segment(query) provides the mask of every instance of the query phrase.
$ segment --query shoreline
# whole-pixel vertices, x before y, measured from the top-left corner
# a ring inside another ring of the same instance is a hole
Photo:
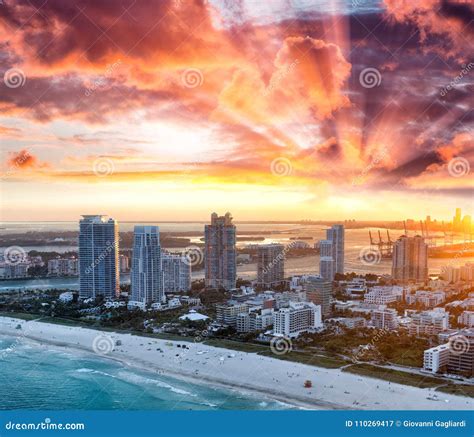
[[[339,369],[328,369],[291,362],[245,352],[241,352],[195,343],[163,340],[120,333],[99,331],[88,328],[65,326],[0,316],[0,334],[36,342],[45,347],[51,345],[73,353],[78,352],[96,355],[100,358],[111,359],[128,367],[157,373],[190,383],[232,390],[254,397],[261,397],[304,409],[364,409],[368,410],[439,409],[441,404],[425,398],[432,394],[431,390],[397,384],[344,372]],[[472,399],[438,392],[439,397],[445,401],[442,405],[451,409],[472,409]],[[304,382],[307,378],[314,383],[311,389],[304,388]],[[184,343],[189,349],[176,347]],[[108,353],[96,353],[97,349]],[[15,329],[20,323],[22,330]]]

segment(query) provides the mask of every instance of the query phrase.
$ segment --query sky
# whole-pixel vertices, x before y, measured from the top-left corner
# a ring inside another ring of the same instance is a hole
[[[107,214],[119,220],[206,220],[212,212],[231,211],[236,220],[393,220],[425,217],[451,219],[455,206],[473,214],[474,116],[474,5],[467,0],[121,0],[1,0],[0,5],[0,188],[2,221],[75,220],[82,214]]]

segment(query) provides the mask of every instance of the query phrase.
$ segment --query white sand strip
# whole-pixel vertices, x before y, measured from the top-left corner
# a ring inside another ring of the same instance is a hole
[[[462,410],[473,409],[474,403],[471,398],[446,394],[432,390],[391,383],[377,379],[355,375],[336,369],[326,369],[253,354],[208,346],[200,343],[170,341],[119,333],[108,333],[91,329],[0,317],[0,334],[17,337],[21,341],[28,339],[65,348],[71,351],[80,350],[94,353],[102,348],[105,357],[117,360],[128,365],[201,384],[226,387],[248,391],[291,404],[313,409],[420,410]],[[305,380],[312,380],[313,388],[304,388]],[[428,400],[435,392],[440,401]],[[187,350],[176,346],[186,344]],[[20,323],[23,329],[16,329]]]

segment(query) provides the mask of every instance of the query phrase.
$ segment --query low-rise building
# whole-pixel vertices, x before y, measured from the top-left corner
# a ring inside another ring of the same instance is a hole
[[[62,302],[64,303],[68,303],[73,301],[74,299],[74,293],[71,291],[67,291],[69,292],[64,292],[60,294],[58,299]]]
[[[216,321],[219,323],[231,326],[235,328],[236,327],[237,315],[243,313],[248,313],[248,305],[245,303],[231,302],[226,303],[228,304],[220,304],[216,305]]]
[[[313,331],[322,327],[321,311],[321,307],[312,303],[302,302],[290,302],[288,307],[280,309],[273,314],[273,333],[275,336],[294,337],[298,336],[301,332]]]
[[[78,260],[75,258],[56,258],[48,261],[48,275],[55,276],[74,276],[78,275]]]
[[[248,332],[252,332],[264,330],[273,324],[273,309],[263,309],[261,310],[252,311],[244,313],[237,314],[236,327],[237,331],[243,333]]]
[[[371,318],[371,322],[374,327],[378,329],[394,330],[398,328],[398,324],[397,313],[395,309],[389,309],[385,308],[385,309],[376,310],[372,312]]]
[[[437,308],[430,311],[423,311],[419,313],[415,313],[410,316],[411,322],[408,326],[410,336],[411,335],[419,335],[424,334],[431,335],[435,335],[449,328],[449,314],[442,308]]]
[[[465,326],[470,328],[474,327],[474,311],[463,311],[459,317],[458,318],[458,323]]]
[[[441,371],[445,371],[448,364],[450,355],[450,351],[449,344],[442,344],[444,345],[437,346],[424,351],[423,370],[433,373],[437,373]]]
[[[367,321],[365,318],[361,317],[337,317],[339,318],[335,318],[327,319],[327,323],[337,323],[341,324],[350,329],[363,328],[367,326]]]
[[[415,304],[419,304],[427,308],[433,308],[441,304],[445,301],[446,297],[445,292],[441,291],[434,291],[418,290],[414,294],[410,294],[406,296],[406,303],[410,305]]]
[[[403,296],[403,287],[397,286],[375,286],[370,289],[368,293],[365,294],[364,299],[365,302],[371,304],[386,305],[390,303],[402,300]]]

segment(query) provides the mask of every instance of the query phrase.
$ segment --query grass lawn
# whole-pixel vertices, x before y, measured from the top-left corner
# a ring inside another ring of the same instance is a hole
[[[444,386],[440,387],[435,391],[438,391],[451,394],[463,396],[473,397],[474,399],[474,385],[464,384],[451,384]]]
[[[396,370],[383,368],[367,364],[355,364],[343,369],[343,371],[365,376],[376,378],[396,383],[418,387],[423,388],[435,387],[447,383],[444,379],[428,376],[424,376]]]
[[[0,312],[0,317],[5,317],[16,318],[24,320],[33,320],[38,318],[42,316],[25,313],[5,312]]]

